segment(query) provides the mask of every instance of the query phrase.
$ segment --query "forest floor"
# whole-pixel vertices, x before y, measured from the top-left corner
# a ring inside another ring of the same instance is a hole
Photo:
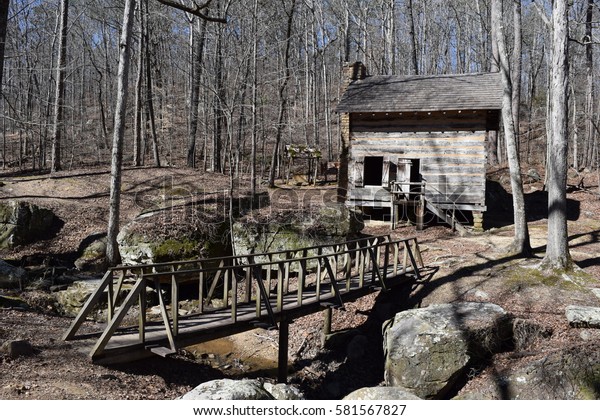
[[[600,306],[593,294],[578,290],[567,293],[531,273],[531,268],[544,256],[547,199],[538,176],[528,177],[525,188],[531,237],[534,255],[529,259],[515,258],[505,252],[512,238],[511,210],[507,171],[500,169],[489,173],[491,203],[487,214],[485,233],[461,236],[442,225],[431,225],[419,233],[410,225],[390,232],[389,226],[374,222],[366,226],[365,233],[390,233],[395,237],[418,236],[426,265],[438,268],[429,282],[414,290],[406,306],[462,301],[485,301],[499,304],[512,314],[546,327],[552,334],[529,344],[526,356],[513,357],[508,353],[495,356],[493,366],[474,375],[463,390],[473,391],[484,385],[491,369],[500,371],[556,350],[584,343],[597,346],[600,342],[600,330],[580,330],[569,327],[564,316],[565,306],[572,304]],[[175,399],[203,382],[216,378],[264,377],[273,379],[277,352],[277,332],[257,330],[185,350],[167,359],[157,357],[123,365],[95,366],[78,348],[76,342],[62,342],[61,337],[72,320],[56,314],[51,308],[49,291],[27,290],[18,293],[34,310],[0,309],[0,340],[27,339],[36,351],[34,355],[15,359],[0,356],[0,399]],[[1,258],[16,264],[50,258],[55,264],[68,266],[75,258],[82,240],[92,234],[105,230],[108,211],[109,172],[96,169],[65,172],[59,176],[0,174],[0,198],[25,200],[53,210],[64,223],[54,236],[4,254]],[[360,362],[347,357],[345,349],[323,350],[320,345],[322,315],[316,314],[297,319],[290,327],[290,382],[298,385],[310,399],[336,399],[361,386],[375,386],[383,381],[380,322],[374,320],[372,308],[379,297],[375,294],[347,304],[344,312],[334,311],[333,326],[334,331],[357,329],[370,339],[366,355]],[[596,174],[573,174],[569,178],[569,237],[572,257],[590,279],[586,287],[600,287],[600,203]],[[210,185],[211,190],[204,193],[225,192],[230,184],[227,176],[173,168],[145,169],[124,171],[123,187],[122,222],[131,220],[152,202],[163,200],[165,191],[177,189],[180,195],[196,194]]]

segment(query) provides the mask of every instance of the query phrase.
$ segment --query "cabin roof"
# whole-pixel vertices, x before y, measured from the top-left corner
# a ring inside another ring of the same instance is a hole
[[[502,97],[502,85],[499,73],[475,73],[471,74],[416,76],[368,76],[363,79],[352,81],[343,95],[337,108],[337,112],[344,113],[371,112],[410,112],[462,110],[494,110],[501,109]]]

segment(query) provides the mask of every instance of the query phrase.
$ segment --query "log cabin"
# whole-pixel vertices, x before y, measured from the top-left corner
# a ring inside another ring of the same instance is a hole
[[[471,214],[475,229],[483,229],[483,214],[486,210],[486,141],[489,131],[498,131],[502,97],[502,87],[499,73],[487,73],[427,76],[368,76],[363,63],[354,63],[346,68],[346,88],[337,107],[341,123],[341,147],[338,195],[348,206],[361,208],[366,215],[383,210],[385,220],[389,220],[393,227],[403,211],[407,215],[410,207],[415,208],[417,228],[422,228],[425,211],[457,227],[457,214]]]

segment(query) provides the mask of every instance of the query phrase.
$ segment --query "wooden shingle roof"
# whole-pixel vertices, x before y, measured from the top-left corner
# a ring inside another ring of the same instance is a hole
[[[502,85],[499,73],[477,73],[473,74],[423,76],[368,76],[361,80],[352,81],[343,95],[337,108],[337,112],[344,113],[367,112],[407,112],[461,110],[494,110],[501,109],[502,95]]]

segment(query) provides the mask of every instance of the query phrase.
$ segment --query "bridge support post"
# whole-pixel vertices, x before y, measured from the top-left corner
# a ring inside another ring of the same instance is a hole
[[[287,383],[288,365],[288,357],[289,335],[289,321],[284,317],[280,320],[279,327],[279,334],[278,357],[278,383]]]
[[[332,315],[332,308],[330,307],[326,307],[323,312],[324,314],[324,322],[321,339],[321,346],[324,347],[326,343],[327,337],[330,333],[331,335]]]
[[[477,212],[473,211],[474,230],[477,232],[482,232],[484,231],[483,226],[483,212]]]

